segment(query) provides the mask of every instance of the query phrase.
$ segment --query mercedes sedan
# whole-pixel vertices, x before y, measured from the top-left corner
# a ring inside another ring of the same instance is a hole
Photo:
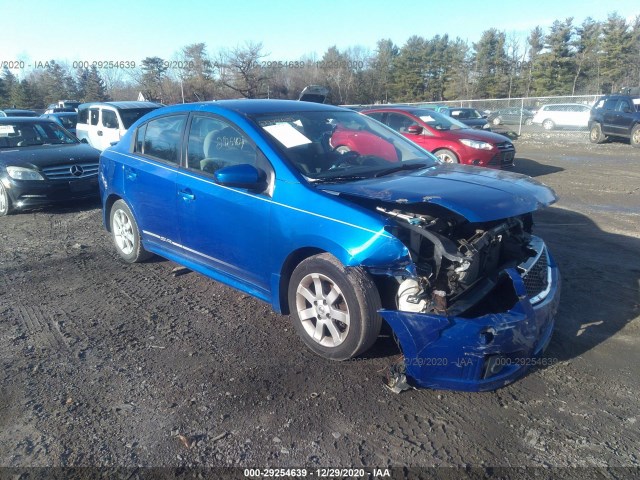
[[[394,331],[405,360],[392,369],[391,386],[400,389],[406,385],[463,390],[485,390],[499,388],[521,376],[546,347],[552,334],[561,285],[558,269],[543,240],[533,234],[533,213],[557,200],[553,191],[527,176],[476,167],[444,163],[391,128],[357,112],[323,104],[274,100],[234,100],[163,107],[146,115],[133,124],[120,142],[101,153],[99,174],[104,223],[122,260],[134,264],[157,254],[269,303],[275,311],[290,315],[293,326],[308,349],[327,359],[345,360],[362,354],[374,346],[384,321]]]
[[[97,198],[99,192],[97,183],[98,171],[99,151],[85,144],[81,143],[66,130],[51,120],[27,117],[21,118],[6,117],[0,119],[0,217],[19,210],[53,203],[79,200],[89,198]]]

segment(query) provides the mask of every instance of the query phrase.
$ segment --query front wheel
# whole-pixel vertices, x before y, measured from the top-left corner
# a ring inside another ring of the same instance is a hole
[[[502,122],[500,117],[497,117],[492,120],[492,124],[496,126],[500,125]]]
[[[128,205],[122,200],[117,200],[112,206],[110,214],[110,227],[115,246],[118,253],[126,262],[131,263],[141,262],[151,257],[153,255],[146,251],[141,243],[139,230],[135,219]]]
[[[602,133],[601,125],[599,123],[595,123],[591,126],[590,130],[589,137],[591,143],[595,143],[598,144],[603,142],[606,140],[606,136]]]
[[[455,164],[459,163],[459,159],[457,155],[452,151],[447,149],[441,149],[434,152],[434,155],[446,163],[451,163]]]
[[[345,360],[363,353],[375,343],[381,327],[381,318],[377,312],[381,305],[379,294],[372,280],[361,267],[344,267],[334,256],[324,253],[305,259],[294,270],[289,283],[288,300],[294,327],[304,343],[315,353],[325,358],[333,360]]]
[[[526,118],[524,122],[525,125],[529,126],[533,124],[533,122],[532,118]]]
[[[633,127],[631,134],[630,141],[631,145],[636,148],[640,148],[640,124],[637,125]]]
[[[4,186],[0,180],[0,217],[11,214],[13,210],[9,196]]]
[[[554,122],[552,120],[548,119],[547,119],[543,121],[542,126],[545,130],[553,130],[555,126]]]

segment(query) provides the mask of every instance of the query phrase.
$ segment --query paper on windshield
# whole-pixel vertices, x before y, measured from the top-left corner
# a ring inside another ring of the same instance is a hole
[[[13,125],[0,125],[0,135],[4,136],[8,136],[10,134],[16,133],[15,132]]]
[[[273,125],[267,126],[263,128],[287,148],[291,148],[311,143],[311,140],[297,130],[289,123],[281,123]]]
[[[423,116],[420,116],[420,119],[426,123],[427,122],[434,121],[434,120],[431,116],[427,115]]]

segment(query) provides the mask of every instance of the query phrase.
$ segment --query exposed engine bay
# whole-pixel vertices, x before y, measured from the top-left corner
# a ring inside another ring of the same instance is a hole
[[[540,253],[531,247],[532,215],[528,214],[496,221],[480,223],[471,223],[459,216],[432,215],[378,206],[377,211],[395,220],[394,226],[390,227],[391,233],[403,242],[408,249],[415,268],[415,276],[395,277],[399,284],[396,301],[398,310],[419,313],[431,313],[443,315],[459,315],[471,308],[497,285],[499,272],[507,268],[516,268]]]

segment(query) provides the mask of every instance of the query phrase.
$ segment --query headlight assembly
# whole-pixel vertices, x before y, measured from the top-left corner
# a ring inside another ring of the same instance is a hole
[[[21,167],[11,166],[7,166],[7,172],[10,177],[16,180],[30,180],[41,181],[45,179],[40,173],[35,170],[27,168]]]
[[[472,148],[476,149],[487,150],[491,150],[493,147],[493,145],[489,143],[485,142],[468,139],[461,139],[460,141],[465,145]]]

